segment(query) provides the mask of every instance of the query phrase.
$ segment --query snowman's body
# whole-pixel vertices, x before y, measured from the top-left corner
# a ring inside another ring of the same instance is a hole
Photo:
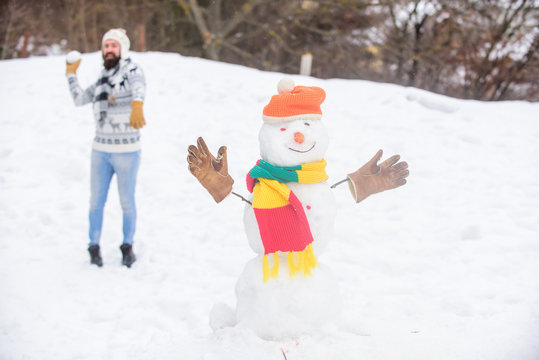
[[[237,303],[236,314],[237,321],[255,330],[258,335],[265,338],[280,338],[297,336],[324,328],[338,319],[340,307],[337,284],[329,269],[320,262],[319,256],[328,243],[332,235],[336,208],[336,202],[327,181],[312,184],[292,183],[285,183],[301,202],[307,218],[313,238],[312,246],[318,262],[311,275],[300,274],[290,278],[286,253],[277,252],[279,259],[279,276],[264,283],[262,275],[262,260],[264,253],[264,247],[253,208],[248,203],[244,213],[244,225],[250,246],[259,255],[247,264],[236,286]],[[328,134],[321,121],[294,120],[287,123],[263,124],[259,136],[262,159],[275,166],[294,166],[322,160],[328,147]]]

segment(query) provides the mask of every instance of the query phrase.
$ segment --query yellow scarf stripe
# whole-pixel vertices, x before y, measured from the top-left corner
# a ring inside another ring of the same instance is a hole
[[[297,170],[298,178],[298,183],[315,183],[324,181],[328,179],[328,175],[326,174],[325,169],[327,162],[323,159],[312,163],[302,164],[301,170]]]
[[[275,180],[260,178],[258,183],[255,186],[253,190],[253,207],[259,209],[268,209],[280,207],[288,205],[289,201],[290,189],[286,185]],[[270,188],[275,191],[264,191],[264,188]]]

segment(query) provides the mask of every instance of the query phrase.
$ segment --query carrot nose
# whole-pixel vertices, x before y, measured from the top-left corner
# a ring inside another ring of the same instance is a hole
[[[304,136],[301,132],[298,132],[294,133],[294,138],[295,142],[300,143],[298,144],[302,144],[303,143],[305,139],[304,140]]]

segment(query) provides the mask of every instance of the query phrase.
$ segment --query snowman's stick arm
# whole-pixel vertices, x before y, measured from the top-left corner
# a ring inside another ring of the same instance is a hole
[[[332,189],[345,182],[349,181],[349,179],[347,178],[345,179],[344,179],[330,186],[331,189],[332,187]]]
[[[252,202],[251,202],[239,194],[237,194],[237,193],[233,191],[230,193],[240,198],[241,200],[246,202],[252,205]]]

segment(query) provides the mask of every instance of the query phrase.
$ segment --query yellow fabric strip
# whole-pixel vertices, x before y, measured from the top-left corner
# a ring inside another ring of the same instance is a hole
[[[262,264],[263,270],[263,281],[266,282],[271,278],[276,278],[278,277],[279,265],[279,261],[277,253],[273,253],[274,265],[270,269],[269,264],[269,263],[266,255],[263,256]]]
[[[288,198],[289,200],[290,189],[286,185],[275,180],[265,179],[261,178],[255,186],[253,190],[253,208],[264,209],[275,208],[285,206],[289,204]]]
[[[298,273],[303,272],[304,276],[312,276],[312,271],[317,265],[317,261],[315,256],[313,250],[312,244],[309,244],[303,251],[297,252],[289,252],[288,256],[289,274],[291,278],[297,275]]]
[[[328,175],[326,174],[325,169],[327,162],[323,159],[312,163],[302,164],[302,170],[297,170],[298,178],[298,183],[315,183],[324,181],[328,179]]]

